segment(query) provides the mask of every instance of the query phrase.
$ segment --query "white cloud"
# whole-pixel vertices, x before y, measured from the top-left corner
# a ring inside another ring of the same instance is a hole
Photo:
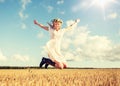
[[[67,36],[65,41],[64,39],[64,42],[62,44],[62,48],[66,50],[67,49],[68,49],[71,43],[71,39],[67,39]]]
[[[19,14],[20,18],[24,20],[28,18],[28,14],[24,14],[22,10],[19,12]]]
[[[27,27],[25,23],[22,23],[21,27],[22,29],[26,29]]]
[[[107,52],[106,56],[110,58],[106,58],[110,61],[120,61],[120,44],[117,44],[116,46],[115,44],[109,52]]]
[[[37,36],[37,37],[41,39],[41,38],[45,37],[44,36],[43,32],[39,32]]]
[[[49,13],[52,12],[53,8],[52,6],[47,6],[47,9]]]
[[[22,9],[25,10],[26,9],[26,5],[29,3],[31,3],[31,0],[21,0],[22,4]]]
[[[57,3],[58,4],[63,4],[64,2],[64,0],[58,0]]]
[[[48,57],[47,53],[46,55],[47,51],[46,46],[41,47],[40,45],[40,48],[42,48],[42,52],[41,50],[40,54],[42,58],[43,56]]]
[[[4,56],[2,51],[1,50],[0,48],[0,61],[6,61],[7,60],[6,56]]]
[[[26,6],[30,3],[31,3],[31,0],[21,0],[22,5],[21,3],[21,9],[18,14],[20,15],[18,16],[22,19],[20,20],[24,20],[28,18],[28,14],[25,14],[24,11],[26,10]],[[22,29],[25,29],[26,28],[26,24],[23,23],[21,26]]]
[[[0,0],[0,3],[4,3],[6,1],[4,0]]]
[[[80,8],[80,6],[78,5],[76,5],[72,7],[72,11],[75,12],[77,12]]]
[[[61,52],[63,53],[66,60],[69,61],[82,61],[81,57],[77,52],[77,55],[75,51],[70,51],[69,49],[66,53],[66,50],[65,52]]]
[[[15,60],[24,62],[29,61],[29,56],[25,55],[15,54],[14,56],[13,54],[13,59],[15,59]]]
[[[63,11],[61,11],[60,14],[62,14],[62,15],[66,13]]]
[[[91,5],[91,1],[89,0],[85,1],[83,1],[74,5],[72,8],[72,11],[75,12],[79,11],[81,9],[88,9]]]
[[[46,6],[45,4],[41,4],[41,6],[42,6],[49,12],[47,13],[51,13],[54,9],[54,7],[49,5]]]
[[[112,13],[108,15],[107,18],[110,19],[115,19],[119,16],[118,15],[117,13]]]
[[[27,4],[31,3],[31,0],[21,0],[22,6],[20,7],[22,7],[20,11],[19,10],[19,15],[21,19],[25,19],[28,18],[28,14],[24,14],[24,12],[26,9]]]
[[[75,28],[72,32],[74,33],[70,34],[68,33],[70,32],[66,32],[64,36],[66,37],[63,38],[62,45],[62,49],[64,54],[67,59],[79,60],[86,59],[91,59],[93,61],[101,61],[105,60],[112,61],[120,61],[120,44],[118,45],[113,44],[111,40],[106,36],[92,35],[91,35],[89,30],[88,32],[88,26],[83,26]]]
[[[112,47],[111,48],[111,43],[109,39],[106,38],[108,37],[102,36],[104,37],[98,36],[89,36],[86,41],[85,44],[81,45],[82,49],[82,51],[83,55],[84,55],[88,58],[90,58],[94,60],[100,59],[99,60],[103,59],[103,58],[106,54],[106,52],[110,50]]]

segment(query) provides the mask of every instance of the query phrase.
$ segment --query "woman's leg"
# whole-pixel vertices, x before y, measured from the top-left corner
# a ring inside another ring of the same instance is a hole
[[[55,67],[61,69],[65,68],[64,67],[63,63],[58,61],[55,61]]]
[[[63,68],[67,68],[67,65],[64,61],[63,64]]]
[[[42,68],[42,67],[45,63],[45,68],[47,68],[49,64],[50,65],[55,66],[55,61],[54,63],[51,59],[43,57],[41,62],[40,63],[40,68]]]

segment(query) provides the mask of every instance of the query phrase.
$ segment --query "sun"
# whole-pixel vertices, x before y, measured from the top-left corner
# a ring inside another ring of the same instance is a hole
[[[96,7],[101,8],[102,9],[102,13],[104,17],[104,21],[106,19],[105,14],[105,12],[110,6],[111,5],[114,3],[118,3],[117,2],[116,0],[92,0],[91,4],[90,2],[89,8],[93,6]]]
[[[96,5],[97,5],[103,8],[104,7],[108,4],[106,3],[110,3],[109,2],[108,0],[95,0]]]
[[[104,9],[109,5],[110,5],[110,4],[115,2],[115,0],[93,0],[92,5],[95,5]]]

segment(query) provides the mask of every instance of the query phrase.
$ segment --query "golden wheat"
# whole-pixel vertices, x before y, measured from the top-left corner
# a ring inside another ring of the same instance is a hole
[[[0,72],[0,86],[120,86],[120,69],[62,69],[64,70],[56,69],[7,69],[5,70],[1,69]]]

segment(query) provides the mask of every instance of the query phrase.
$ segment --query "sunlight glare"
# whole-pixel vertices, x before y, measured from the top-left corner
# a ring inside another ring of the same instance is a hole
[[[93,2],[95,3],[93,4],[99,6],[104,9],[106,6],[113,2],[115,2],[115,0],[94,0]]]

